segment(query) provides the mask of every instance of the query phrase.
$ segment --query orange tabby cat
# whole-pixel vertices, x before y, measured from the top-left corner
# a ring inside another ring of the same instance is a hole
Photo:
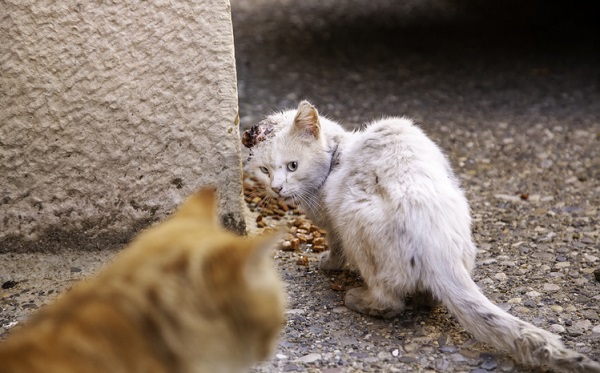
[[[39,372],[52,373],[87,372],[128,372],[235,372],[244,370],[270,354],[283,325],[285,300],[282,285],[270,258],[271,250],[276,241],[274,237],[240,238],[219,228],[215,221],[215,191],[205,189],[190,197],[171,218],[143,233],[106,268],[93,278],[77,285],[54,303],[44,308],[21,328],[17,329],[0,347],[0,372]]]

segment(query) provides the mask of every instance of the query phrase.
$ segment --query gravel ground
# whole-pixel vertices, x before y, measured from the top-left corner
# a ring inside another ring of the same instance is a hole
[[[232,0],[238,71],[242,128],[248,127],[272,111],[296,106],[299,100],[307,98],[325,114],[353,128],[387,114],[413,117],[446,152],[463,184],[472,207],[474,238],[480,250],[474,278],[487,296],[514,315],[560,335],[568,346],[600,360],[600,286],[592,272],[600,266],[600,56],[598,24],[585,14],[599,14],[591,3],[581,3],[581,8],[567,8],[563,4],[503,2],[484,8],[470,2],[444,1],[274,0]],[[430,311],[416,306],[394,320],[381,320],[350,312],[343,304],[343,291],[358,281],[351,273],[326,273],[318,270],[318,254],[304,249],[278,253],[277,262],[288,285],[291,300],[287,326],[275,357],[255,371],[388,372],[438,371],[443,372],[529,372],[510,358],[472,339],[443,307]]]
[[[527,7],[504,2],[496,8],[479,8],[466,1],[318,0],[232,0],[238,69],[241,120],[243,129],[274,110],[295,106],[300,99],[308,98],[324,113],[352,128],[383,115],[404,115],[414,118],[448,154],[470,200],[474,219],[473,230],[480,252],[474,278],[487,296],[514,315],[560,335],[569,347],[600,360],[600,284],[592,274],[600,265],[600,55],[598,26],[591,21],[592,2],[583,2],[580,8],[546,9],[540,14],[540,2],[529,2]],[[372,372],[531,372],[506,356],[473,339],[442,306],[430,311],[414,304],[400,317],[386,321],[356,314],[343,306],[343,291],[361,281],[352,272],[330,273],[319,271],[315,229],[305,225],[312,247],[301,244],[297,230],[288,240],[299,240],[298,250],[276,252],[276,262],[289,288],[288,322],[275,356],[254,371]],[[61,249],[55,253],[0,254],[0,339],[28,314],[111,259],[116,251],[78,252]],[[261,220],[252,230],[274,223],[280,212],[256,207],[257,190],[249,190],[249,221]],[[290,233],[298,216],[291,210],[282,218],[290,221]]]

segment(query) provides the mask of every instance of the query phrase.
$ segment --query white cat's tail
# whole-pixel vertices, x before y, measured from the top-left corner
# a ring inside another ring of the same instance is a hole
[[[539,366],[544,365],[558,372],[600,373],[600,364],[577,352],[565,348],[558,336],[534,326],[511,315],[499,308],[484,296],[465,268],[461,266],[452,267],[447,263],[441,271],[437,273],[431,285],[433,294],[446,305],[452,314],[457,317],[462,326],[480,340],[507,352],[521,363],[532,366]]]

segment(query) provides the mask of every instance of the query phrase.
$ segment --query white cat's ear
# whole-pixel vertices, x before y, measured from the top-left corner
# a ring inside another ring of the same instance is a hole
[[[309,135],[317,139],[319,138],[320,130],[320,125],[318,112],[316,108],[311,104],[305,100],[300,102],[299,107],[298,105],[297,113],[294,119],[294,126],[295,130],[301,133]]]

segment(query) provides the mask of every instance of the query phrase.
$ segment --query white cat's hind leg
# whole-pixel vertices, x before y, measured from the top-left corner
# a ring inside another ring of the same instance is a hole
[[[394,297],[390,296],[390,294],[380,290],[373,291],[373,288],[369,288],[364,286],[348,290],[345,296],[344,302],[347,307],[357,312],[377,317],[389,318],[394,317],[402,313],[405,307],[404,299],[398,296]]]
[[[442,303],[440,300],[436,299],[430,291],[422,290],[416,292],[413,294],[412,303],[415,306],[421,308],[428,308],[433,309]]]

